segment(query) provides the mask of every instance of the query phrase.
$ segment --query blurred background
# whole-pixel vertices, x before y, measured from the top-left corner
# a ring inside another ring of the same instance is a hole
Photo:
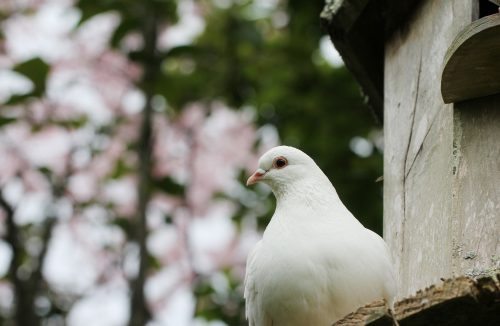
[[[369,228],[381,233],[381,183],[374,182],[382,173],[382,135],[353,80],[319,24],[323,1],[279,0],[1,0],[0,5],[0,221],[0,325],[175,325],[245,325],[242,285],[247,254],[260,237],[274,210],[274,199],[265,185],[247,189],[243,183],[257,164],[258,157],[269,148],[281,144],[297,146],[312,156],[332,181],[345,205]]]

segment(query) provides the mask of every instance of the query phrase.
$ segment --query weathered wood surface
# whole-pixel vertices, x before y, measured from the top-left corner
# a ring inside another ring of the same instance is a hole
[[[427,0],[414,14],[413,18],[387,42],[385,51],[384,102],[384,237],[391,249],[397,270],[400,297],[405,297],[426,286],[437,283],[441,277],[451,277],[454,273],[452,252],[453,248],[452,217],[452,188],[453,106],[443,104],[439,86],[443,59],[448,46],[459,32],[472,21],[474,5],[472,1],[437,1]]]
[[[500,325],[500,287],[499,280],[500,274],[475,280],[468,277],[460,277],[446,280],[439,285],[434,285],[407,298],[396,303],[394,316],[400,326],[408,326],[447,325],[451,326],[472,325]],[[386,308],[383,301],[378,301],[361,308],[333,325],[338,326],[358,326],[362,325],[379,326],[393,326],[393,319],[386,314]]]
[[[380,107],[380,96],[383,92],[385,131],[384,175],[384,235],[391,249],[397,270],[400,297],[405,297],[419,289],[436,282],[442,277],[465,274],[474,276],[486,274],[500,265],[499,239],[500,207],[498,190],[499,178],[499,101],[491,99],[474,103],[462,102],[456,106],[444,104],[440,91],[443,62],[447,49],[459,33],[480,15],[478,1],[402,1],[328,0],[323,17],[335,44],[343,56],[347,66],[355,74],[372,101]],[[389,21],[394,21],[394,15],[401,23],[394,24],[396,32],[384,35],[383,28],[387,32]],[[383,91],[380,90],[380,67],[383,67]],[[385,46],[381,53],[386,57],[381,62],[380,44]],[[408,7],[411,2],[413,10]]]
[[[441,90],[444,102],[449,103],[500,93],[500,13],[481,18],[465,28],[455,39],[448,50],[444,62],[444,67],[442,75]]]
[[[352,326],[365,325],[370,324],[376,322],[381,324],[379,325],[391,325],[391,320],[387,313],[387,309],[384,301],[375,301],[365,306],[360,308],[355,312],[351,313],[344,318],[333,324],[336,326]]]
[[[453,220],[450,231],[453,235],[452,242],[452,269],[454,274],[466,274],[472,276],[488,275],[493,270],[500,268],[500,94],[455,104],[454,113],[454,132],[453,165],[452,169],[453,179],[452,189],[453,193],[452,212]]]

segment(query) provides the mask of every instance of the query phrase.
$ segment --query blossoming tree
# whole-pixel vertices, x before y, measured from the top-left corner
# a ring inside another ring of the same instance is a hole
[[[97,4],[81,2],[81,9],[74,7],[71,1],[3,2],[1,9],[7,18],[3,23],[4,36],[0,56],[0,99],[3,103],[0,115],[0,217],[4,239],[1,243],[3,281],[0,285],[2,319],[15,321],[17,325],[38,325],[43,320],[57,324],[64,319],[71,325],[143,325],[148,321],[181,325],[190,323],[195,310],[202,311],[214,306],[226,306],[229,315],[238,315],[240,300],[233,285],[241,282],[246,254],[257,238],[257,225],[247,208],[255,205],[255,195],[244,189],[238,176],[255,162],[260,152],[278,142],[271,129],[255,130],[253,110],[234,111],[221,101],[195,102],[180,108],[171,108],[156,83],[162,78],[161,55],[172,49],[169,34],[172,27],[163,26],[171,17],[154,12],[163,4],[146,3],[137,6],[151,21],[140,22],[119,40],[115,40],[130,10],[107,12]],[[196,16],[192,2],[186,15]],[[213,294],[192,294],[209,289]]]
[[[273,211],[273,202],[265,187],[248,190],[242,183],[262,152],[279,143],[276,128],[285,143],[303,148],[314,157],[333,181],[343,200],[367,226],[380,230],[380,185],[373,182],[381,173],[380,132],[375,131],[357,88],[316,23],[324,1],[130,0],[0,0],[0,215],[0,324],[14,325],[245,325],[242,291],[245,258]],[[359,204],[359,193],[364,194],[365,201]]]

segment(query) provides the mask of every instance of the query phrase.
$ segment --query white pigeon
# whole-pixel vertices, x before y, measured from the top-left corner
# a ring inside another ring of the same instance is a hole
[[[295,147],[279,146],[268,151],[260,158],[258,170],[247,180],[247,186],[261,181],[270,186],[277,200],[276,210],[262,237],[248,257],[245,281],[246,314],[250,326],[328,326],[364,305],[378,299],[385,299],[391,308],[397,291],[394,272],[387,246],[381,237],[364,227],[348,210],[340,200],[333,186],[327,177],[309,156]]]

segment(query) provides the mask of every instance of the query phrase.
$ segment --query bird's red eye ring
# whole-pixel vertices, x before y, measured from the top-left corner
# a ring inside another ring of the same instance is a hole
[[[288,162],[286,158],[281,156],[276,158],[275,158],[273,162],[273,167],[279,169],[283,168],[288,165]]]

